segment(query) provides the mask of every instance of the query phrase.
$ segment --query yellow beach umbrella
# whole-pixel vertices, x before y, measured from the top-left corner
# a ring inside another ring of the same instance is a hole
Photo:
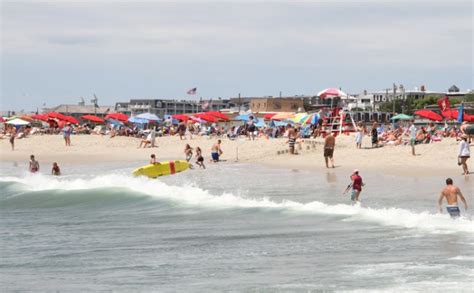
[[[296,114],[292,112],[281,112],[279,113],[278,113],[272,117],[271,116],[271,120],[286,120],[291,118]]]
[[[308,116],[308,114],[306,113],[298,113],[296,114],[292,117],[288,120],[290,120],[296,123],[300,123],[300,122],[303,118]]]

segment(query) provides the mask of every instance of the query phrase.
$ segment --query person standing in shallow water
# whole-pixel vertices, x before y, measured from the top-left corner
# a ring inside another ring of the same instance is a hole
[[[29,166],[29,170],[31,173],[35,173],[39,171],[40,165],[39,167],[39,162],[35,160],[35,156],[33,155],[31,155],[30,158]]]
[[[446,178],[446,187],[442,191],[438,200],[438,204],[439,212],[442,213],[442,202],[445,197],[448,204],[446,207],[447,211],[453,219],[460,216],[460,212],[457,199],[459,197],[464,204],[466,211],[468,206],[466,201],[461,191],[457,186],[453,185],[453,180],[450,178]]]

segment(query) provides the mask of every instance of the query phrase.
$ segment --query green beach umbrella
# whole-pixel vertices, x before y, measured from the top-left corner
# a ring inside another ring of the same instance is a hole
[[[411,116],[404,114],[399,114],[391,118],[391,120],[412,120],[413,118],[413,116]]]

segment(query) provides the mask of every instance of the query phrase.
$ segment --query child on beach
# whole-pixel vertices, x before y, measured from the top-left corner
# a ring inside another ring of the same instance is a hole
[[[61,172],[60,173],[60,169],[57,163],[58,162],[54,162],[52,168],[51,174],[57,176],[59,176]]]
[[[206,169],[205,165],[204,164],[204,159],[202,155],[202,151],[201,151],[200,147],[196,147],[196,155],[197,159],[196,164],[204,169]]]
[[[193,148],[188,144],[186,144],[184,151],[186,158],[186,160],[189,164],[189,162],[192,158],[193,156]]]

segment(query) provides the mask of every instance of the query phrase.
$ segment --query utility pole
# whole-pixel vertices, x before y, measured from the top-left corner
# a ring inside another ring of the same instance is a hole
[[[241,95],[239,92],[238,96],[239,110],[239,114],[240,116],[241,106]]]
[[[395,113],[395,100],[397,87],[395,83],[393,83],[393,99],[392,97],[393,105],[393,116]]]

